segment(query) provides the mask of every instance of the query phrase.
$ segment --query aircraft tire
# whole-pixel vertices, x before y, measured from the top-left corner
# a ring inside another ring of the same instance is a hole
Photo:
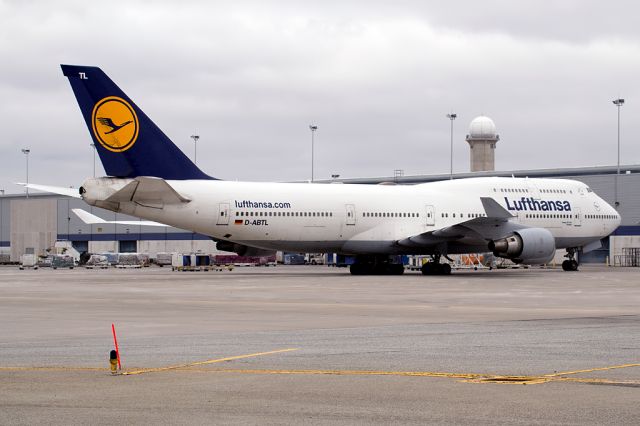
[[[391,270],[389,271],[391,275],[402,275],[404,272],[404,266],[401,264],[392,264],[389,269]]]
[[[428,263],[424,263],[421,267],[421,271],[423,275],[433,275],[434,273],[433,269],[431,262],[426,262]]]
[[[439,271],[441,275],[450,275],[452,270],[450,265],[447,263],[442,263],[444,264],[440,264],[440,266]]]
[[[578,267],[579,265],[577,261],[575,260],[566,260],[562,262],[562,269],[565,271],[578,271]]]
[[[351,275],[365,275],[366,273],[366,267],[361,264],[355,263],[349,266]]]

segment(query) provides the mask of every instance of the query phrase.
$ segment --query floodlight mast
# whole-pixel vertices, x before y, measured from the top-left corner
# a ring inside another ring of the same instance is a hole
[[[26,160],[26,185],[27,183],[26,190],[26,198],[29,198],[29,190],[28,186],[29,182],[29,157],[30,149],[28,148],[25,148],[21,149],[22,153],[25,154]]]
[[[615,180],[614,201],[614,205],[617,210],[619,206],[618,182],[620,173],[620,109],[624,104],[626,100],[619,98],[612,101],[617,108],[617,170]]]
[[[194,142],[194,164],[198,165],[197,164],[197,143],[200,137],[199,135],[191,135],[190,138],[192,138]]]
[[[453,113],[450,113],[445,116],[450,119],[451,123],[450,138],[450,180],[452,180],[453,176],[453,123],[456,118],[457,118],[457,114]]]
[[[319,126],[311,124],[313,125],[309,125],[309,129],[311,130],[311,181],[313,184],[314,180],[314,136]]]

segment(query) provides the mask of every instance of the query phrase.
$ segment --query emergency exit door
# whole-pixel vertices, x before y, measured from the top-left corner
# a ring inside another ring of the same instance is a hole
[[[346,206],[345,204],[346,210],[346,225],[354,225],[356,224],[355,207],[353,204],[347,204]]]
[[[435,210],[433,205],[427,205],[426,208],[426,225],[429,226],[434,226],[435,224]]]

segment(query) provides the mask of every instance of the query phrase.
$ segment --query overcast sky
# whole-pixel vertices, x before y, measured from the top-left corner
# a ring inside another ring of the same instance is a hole
[[[343,177],[391,176],[394,169],[404,169],[405,175],[440,173],[449,171],[449,111],[459,114],[454,126],[454,171],[469,171],[469,148],[464,140],[471,120],[482,113],[494,119],[501,138],[496,151],[496,169],[503,170],[616,164],[616,109],[611,100],[623,96],[627,102],[622,109],[621,154],[623,164],[640,164],[640,24],[640,6],[635,1],[325,1],[62,1],[0,1],[0,187],[10,193],[21,191],[10,182],[25,180],[25,158],[20,148],[30,147],[30,182],[75,187],[94,172],[91,140],[70,87],[58,64],[99,65],[180,148],[193,157],[192,133],[199,134],[198,165],[210,175],[229,180],[288,181],[310,178],[311,149],[309,124],[316,124],[315,178],[327,178],[335,172]],[[98,161],[97,175],[104,173]]]

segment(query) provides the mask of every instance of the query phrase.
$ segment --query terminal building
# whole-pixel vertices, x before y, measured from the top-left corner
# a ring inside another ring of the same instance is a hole
[[[30,192],[28,196],[24,194],[0,195],[0,254],[16,263],[22,254],[43,254],[58,241],[66,241],[81,253],[132,252],[147,253],[152,257],[161,252],[191,252],[218,253],[212,240],[207,236],[176,228],[136,225],[86,224],[73,213],[71,209],[83,209],[107,221],[134,221],[138,219],[87,205],[81,200],[58,195]],[[470,172],[453,174],[453,179],[488,176],[572,179],[584,182],[606,201],[616,207],[622,218],[621,226],[613,233],[613,238],[606,238],[603,242],[603,248],[579,257],[581,262],[603,262],[613,254],[620,254],[619,247],[640,246],[640,165],[622,165],[619,174],[617,166],[495,171],[495,151],[499,136],[492,120],[487,117],[481,116],[472,121],[466,140],[470,148]],[[376,184],[387,183],[409,185],[450,179],[448,174],[340,179],[327,180],[323,183],[341,182],[359,184]]]

